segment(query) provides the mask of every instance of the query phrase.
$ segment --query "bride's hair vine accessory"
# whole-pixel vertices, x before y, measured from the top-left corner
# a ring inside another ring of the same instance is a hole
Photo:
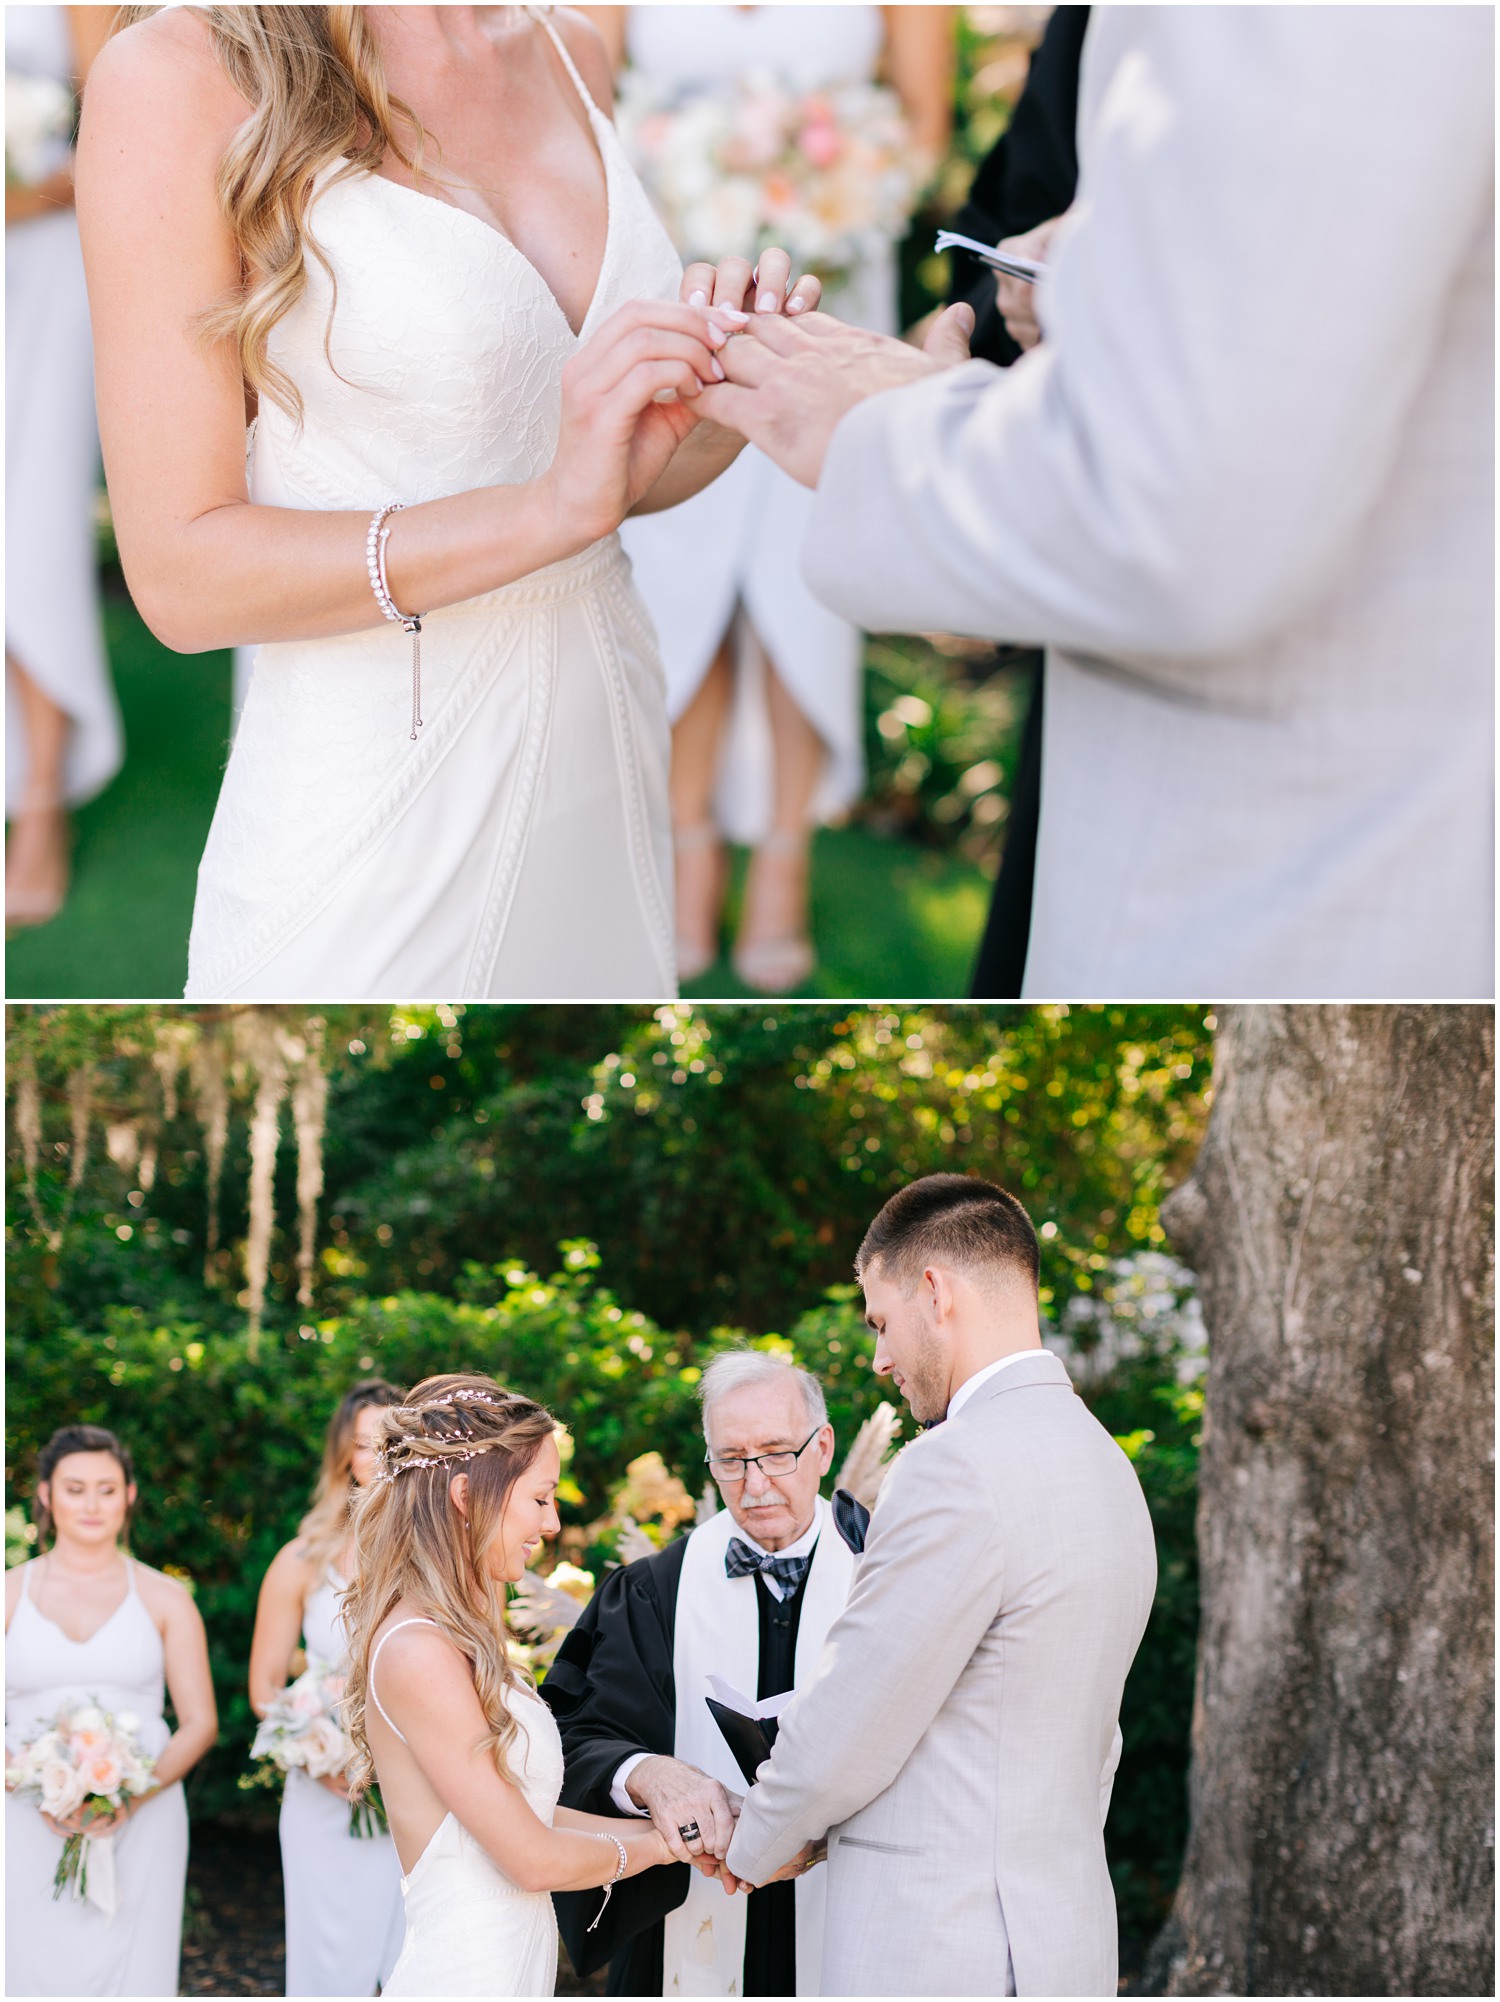
[[[390,593],[386,572],[386,547],[390,530],[385,524],[389,516],[405,507],[405,503],[391,501],[382,505],[371,518],[367,535],[366,559],[370,584],[377,603],[386,619],[400,624],[412,637],[412,715],[411,740],[415,741],[422,726],[420,684],[420,639],[422,614],[405,615],[397,608]]]
[[[410,1469],[461,1464],[491,1449],[509,1446],[514,1442],[510,1427],[487,1438],[476,1433],[476,1420],[483,1415],[469,1407],[484,1407],[520,1418],[535,1408],[527,1398],[462,1384],[419,1404],[406,1403],[390,1408],[388,1419],[409,1428],[386,1437],[378,1449],[376,1484],[388,1483]]]
[[[414,1454],[391,1463],[391,1448],[384,1449],[379,1456],[380,1468],[375,1477],[376,1485],[393,1481],[400,1475],[415,1468],[448,1466],[469,1461],[486,1451],[507,1445],[509,1441],[501,1436],[474,1444],[465,1451],[444,1454],[439,1456]],[[427,1441],[397,1441],[397,1445],[432,1443]]]

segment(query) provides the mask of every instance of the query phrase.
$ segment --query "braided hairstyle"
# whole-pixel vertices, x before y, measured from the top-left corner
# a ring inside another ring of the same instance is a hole
[[[505,1625],[505,1587],[491,1578],[485,1558],[499,1532],[512,1489],[557,1427],[544,1407],[478,1374],[450,1374],[425,1379],[400,1404],[385,1409],[377,1439],[380,1473],[355,1501],[355,1581],[343,1598],[343,1613],[352,1646],[343,1710],[357,1752],[348,1780],[356,1796],[372,1782],[373,1764],[365,1728],[369,1663],[373,1639],[394,1608],[404,1600],[437,1625],[469,1661],[478,1698],[492,1731],[488,1743],[502,1774],[518,1728],[505,1699],[506,1687],[524,1679],[510,1655]],[[456,1474],[468,1476],[467,1521],[460,1515],[449,1490]]]

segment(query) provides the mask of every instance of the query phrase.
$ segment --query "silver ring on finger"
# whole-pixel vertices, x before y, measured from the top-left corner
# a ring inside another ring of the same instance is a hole
[[[701,1832],[698,1824],[695,1820],[679,1826],[678,1833],[688,1845],[702,1842]]]

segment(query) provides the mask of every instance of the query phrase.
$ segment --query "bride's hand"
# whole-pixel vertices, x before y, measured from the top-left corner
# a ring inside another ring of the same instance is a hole
[[[729,336],[703,309],[641,299],[622,306],[568,362],[562,373],[562,406],[558,442],[551,468],[537,483],[538,498],[554,510],[563,539],[580,549],[612,532],[635,503],[653,486],[697,420],[693,406],[704,385],[724,380],[715,352]],[[658,401],[669,390],[674,400]]]
[[[696,262],[686,268],[680,297],[688,305],[726,307],[748,313],[757,311],[795,316],[816,310],[822,299],[822,280],[808,273],[791,283],[792,261],[787,251],[771,247],[763,252],[754,268],[742,257],[725,258],[718,263]]]

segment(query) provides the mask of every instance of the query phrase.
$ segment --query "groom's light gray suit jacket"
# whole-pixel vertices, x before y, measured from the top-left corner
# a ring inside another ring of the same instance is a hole
[[[950,1419],[903,1450],[879,1495],[852,1596],[829,1634],[816,1674],[784,1717],[772,1760],[747,1798],[727,1860],[742,1877],[762,1882],[810,1839],[829,1834],[824,1995],[1005,1994],[1010,1965],[1019,1994],[1115,1995],[1117,1920],[1102,1836],[1123,1685],[1153,1602],[1157,1566],[1148,1509],[1130,1462],[1075,1394],[1059,1359],[1042,1354],[999,1370]]]
[[[1028,997],[1489,998],[1494,990],[1494,10],[1485,6],[1097,7],[1085,43],[1079,122],[1080,190],[1038,294],[1047,340],[1006,372],[977,361],[860,404],[837,426],[803,553],[806,579],[831,608],[872,631],[950,631],[1049,645],[1035,902],[1024,990]]]

